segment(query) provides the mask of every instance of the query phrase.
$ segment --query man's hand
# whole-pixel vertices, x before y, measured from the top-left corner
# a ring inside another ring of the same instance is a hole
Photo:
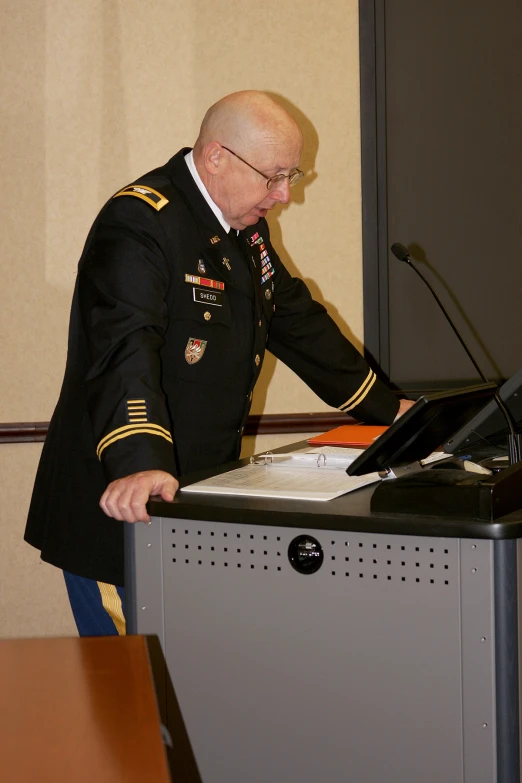
[[[151,495],[160,495],[164,501],[172,501],[180,483],[169,473],[158,470],[151,470],[137,473],[111,482],[102,496],[99,505],[107,515],[121,521],[132,522],[142,521],[149,523],[150,518],[146,510],[146,504]]]
[[[405,399],[401,399],[399,409],[397,414],[394,420],[394,422],[398,420],[405,412],[415,404],[415,401]]]

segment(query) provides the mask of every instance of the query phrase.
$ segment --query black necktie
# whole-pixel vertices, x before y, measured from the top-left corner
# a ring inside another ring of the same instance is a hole
[[[231,228],[229,232],[229,237],[232,242],[235,246],[241,253],[241,245],[238,233],[235,228]]]
[[[243,234],[239,233],[233,228],[231,228],[229,234],[230,240],[239,252],[244,261],[252,279],[254,286],[254,290],[256,287],[256,281],[258,278],[256,275],[256,266],[253,258],[248,251],[248,247]]]
[[[249,258],[243,235],[239,233],[233,228],[231,228],[229,234],[232,243],[236,248],[247,263],[249,263]]]

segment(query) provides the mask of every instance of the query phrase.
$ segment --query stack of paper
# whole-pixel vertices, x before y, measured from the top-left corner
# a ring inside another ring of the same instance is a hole
[[[302,500],[326,501],[380,480],[379,473],[373,473],[362,476],[348,476],[345,469],[361,453],[361,449],[332,448],[324,447],[319,449],[302,450],[286,454],[273,454],[269,453],[253,457],[249,465],[209,478],[183,488],[182,492],[217,494],[240,496]]]

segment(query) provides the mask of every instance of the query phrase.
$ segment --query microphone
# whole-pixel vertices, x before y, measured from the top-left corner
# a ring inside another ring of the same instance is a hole
[[[489,382],[485,375],[477,363],[464,340],[438,296],[428,281],[410,259],[410,255],[408,250],[402,243],[393,243],[390,248],[395,257],[412,268],[428,288],[439,306],[449,324],[456,335],[478,373],[480,377],[485,383]],[[518,431],[518,427],[511,413],[496,391],[494,398],[509,428],[508,442],[509,460],[511,466],[522,460],[522,436]]]

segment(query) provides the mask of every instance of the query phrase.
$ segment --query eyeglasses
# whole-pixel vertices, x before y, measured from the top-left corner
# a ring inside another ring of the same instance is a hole
[[[252,169],[266,180],[267,188],[269,190],[275,189],[283,183],[285,179],[289,179],[289,186],[291,187],[297,183],[304,176],[304,172],[297,168],[292,169],[289,174],[278,174],[270,178],[249,163],[230,149],[224,145],[220,145],[226,150]]]

